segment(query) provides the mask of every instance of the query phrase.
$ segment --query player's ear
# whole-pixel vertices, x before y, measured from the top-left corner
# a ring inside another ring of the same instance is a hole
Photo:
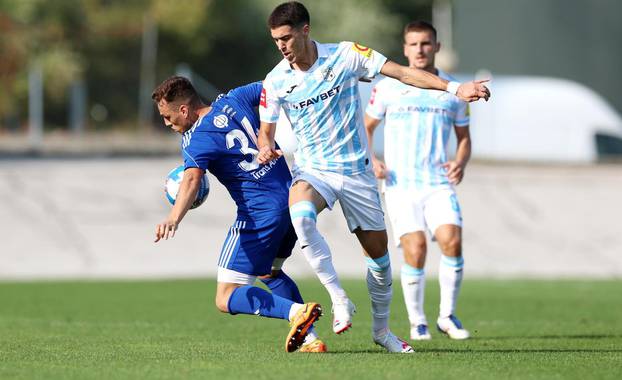
[[[179,107],[179,113],[185,118],[187,118],[189,114],[189,108],[187,104],[181,104]]]
[[[436,42],[435,51],[435,53],[438,53],[441,47],[441,43],[440,42]]]
[[[304,36],[307,37],[309,35],[310,31],[310,26],[309,24],[305,24],[301,29]]]

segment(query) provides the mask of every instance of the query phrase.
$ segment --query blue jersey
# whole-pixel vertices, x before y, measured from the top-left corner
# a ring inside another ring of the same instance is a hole
[[[182,152],[186,168],[199,168],[210,171],[225,187],[238,207],[238,220],[257,220],[272,215],[279,215],[288,209],[288,198],[291,175],[283,157],[261,166],[257,161],[257,137],[259,122],[256,106],[258,107],[262,88],[261,81],[231,90],[227,95],[221,95],[212,105],[210,112],[199,119],[182,137]]]

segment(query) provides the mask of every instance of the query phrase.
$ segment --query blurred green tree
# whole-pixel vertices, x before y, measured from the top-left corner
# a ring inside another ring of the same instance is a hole
[[[29,65],[37,63],[43,67],[44,76],[46,124],[66,126],[67,118],[68,88],[73,82],[84,81],[88,90],[88,107],[106,111],[107,119],[91,120],[91,127],[96,128],[124,125],[131,127],[136,125],[140,74],[140,62],[144,15],[149,13],[156,22],[158,35],[156,78],[158,82],[173,74],[178,63],[186,63],[197,73],[222,90],[248,82],[263,79],[267,73],[281,58],[270,37],[266,23],[268,15],[281,0],[69,0],[57,1],[35,0],[0,0],[0,85],[4,86],[0,94],[0,127],[10,120],[27,121],[27,74]],[[401,31],[404,24],[414,18],[429,19],[431,0],[339,0],[316,0],[305,2],[311,13],[313,37],[323,42],[356,41],[380,51],[392,59],[401,61]]]

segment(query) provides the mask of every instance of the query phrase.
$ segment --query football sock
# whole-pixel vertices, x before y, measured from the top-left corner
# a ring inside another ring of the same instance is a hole
[[[295,282],[281,270],[280,270],[277,276],[272,277],[260,280],[272,291],[270,292],[275,295],[294,301],[295,303],[302,304],[304,303],[303,299]],[[305,343],[309,343],[318,338],[313,326],[309,330],[307,337],[305,339]],[[290,315],[293,316],[292,311],[297,311],[297,308],[293,307],[290,311]]]
[[[390,261],[390,257],[388,253],[378,259],[366,258],[366,262],[368,267],[367,276],[367,283],[369,294],[371,299],[372,313],[372,329],[375,335],[388,328],[388,323],[390,311],[390,304],[392,296],[392,282]]]
[[[425,272],[423,268],[416,268],[404,263],[401,270],[401,283],[403,291],[404,299],[409,319],[411,326],[416,326],[422,324],[428,325],[424,312]]]
[[[291,220],[299,240],[301,248],[303,254],[323,285],[327,290],[333,303],[348,297],[345,291],[341,286],[338,277],[333,265],[330,248],[317,229],[316,221],[317,217],[317,213],[314,204],[308,201],[302,201],[291,206],[290,211]]]
[[[276,295],[274,295],[267,291],[258,287],[246,285],[235,289],[230,296],[228,303],[228,307],[229,313],[233,315],[238,314],[243,314],[258,315],[266,317],[289,320],[290,310],[296,304],[292,301]]]
[[[440,301],[440,307],[439,316],[443,318],[454,314],[456,304],[460,289],[463,276],[463,269],[464,261],[462,257],[449,257],[442,254],[439,269]]]
[[[303,299],[295,282],[281,270],[276,277],[275,276],[261,280],[270,290],[273,294],[293,301],[297,303],[304,303]]]

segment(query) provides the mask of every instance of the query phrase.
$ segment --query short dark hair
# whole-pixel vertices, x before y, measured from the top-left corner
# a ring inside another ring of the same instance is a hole
[[[157,103],[163,99],[168,103],[174,102],[189,103],[195,103],[201,100],[189,79],[179,76],[171,76],[160,84],[153,92],[151,98]]]
[[[422,20],[419,20],[408,23],[405,27],[403,33],[404,38],[408,33],[413,32],[417,32],[426,31],[431,32],[435,41],[437,40],[437,31],[431,23]]]
[[[286,25],[293,27],[300,27],[306,24],[310,24],[310,16],[308,11],[303,4],[296,1],[290,1],[279,5],[273,10],[268,19],[268,26],[272,29]]]

